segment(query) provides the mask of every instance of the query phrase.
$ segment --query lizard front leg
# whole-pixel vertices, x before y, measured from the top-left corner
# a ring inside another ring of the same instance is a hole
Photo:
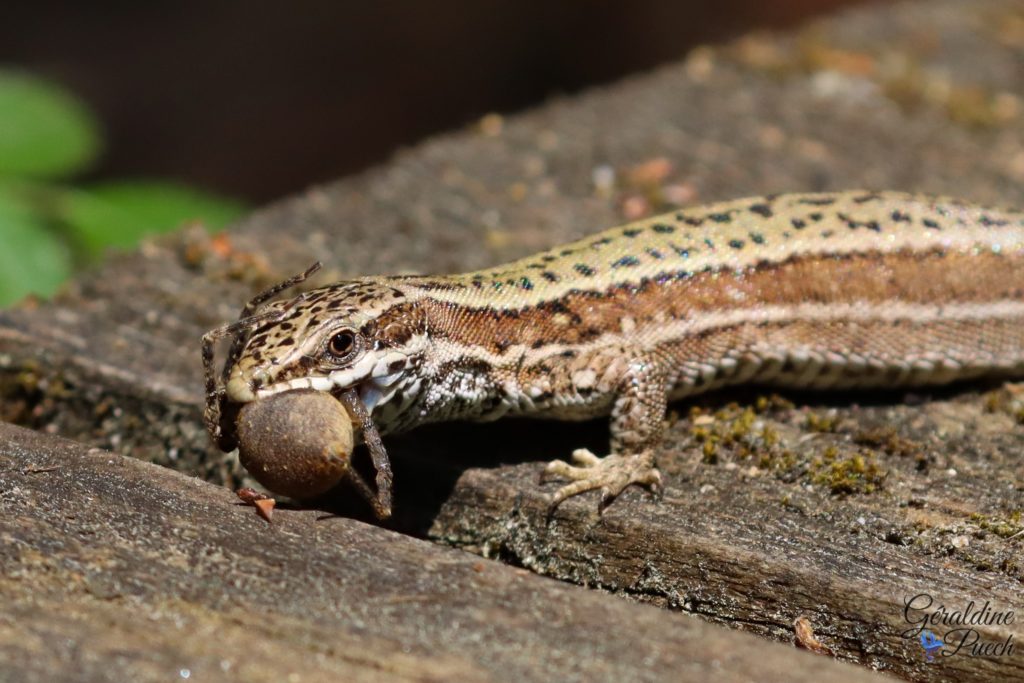
[[[667,404],[667,382],[657,360],[648,356],[644,356],[630,362],[617,383],[611,417],[611,453],[601,459],[586,448],[578,449],[572,453],[573,466],[559,459],[549,463],[543,477],[556,477],[572,480],[554,494],[550,508],[551,512],[567,498],[592,490],[600,489],[602,494],[599,509],[605,509],[628,485],[639,484],[658,490],[661,485],[661,476],[655,465],[655,449],[660,446],[663,433],[663,422]]]

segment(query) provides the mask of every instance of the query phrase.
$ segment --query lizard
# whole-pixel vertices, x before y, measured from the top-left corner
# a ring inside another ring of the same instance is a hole
[[[490,420],[517,415],[579,421],[609,415],[611,448],[602,458],[585,448],[546,465],[543,477],[565,482],[551,497],[551,510],[568,498],[591,490],[601,491],[600,510],[633,484],[659,491],[662,480],[656,462],[668,402],[728,385],[747,383],[814,389],[935,385],[987,376],[1024,375],[1024,213],[990,209],[949,198],[860,190],[755,197],[684,209],[630,223],[506,264],[468,273],[434,276],[368,276],[326,285],[287,300],[269,300],[308,277],[313,269],[271,288],[248,304],[237,322],[210,333],[203,341],[207,374],[207,428],[224,451],[237,445],[231,421],[239,406],[289,390],[310,389],[358,400],[362,435],[375,451],[374,463],[387,462],[379,436],[445,420]],[[214,340],[221,335],[234,338],[219,382],[212,369]]]

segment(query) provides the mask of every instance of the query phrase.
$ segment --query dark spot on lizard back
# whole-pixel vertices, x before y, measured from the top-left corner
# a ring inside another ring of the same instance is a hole
[[[843,213],[838,213],[837,217],[847,225],[850,229],[865,228],[879,233],[881,230],[880,224],[876,221],[872,220],[866,221],[858,221]]]
[[[675,232],[675,226],[659,223],[654,225],[650,228],[655,232],[661,234],[667,234]]]
[[[757,203],[748,207],[749,211],[767,218],[771,217],[774,214],[771,208],[768,204],[762,203]]]
[[[630,228],[622,230],[621,234],[626,237],[631,238],[635,237],[643,232],[643,230],[638,228]]]
[[[742,249],[746,243],[742,240],[736,239],[731,239],[728,244],[732,248],[738,250]]]
[[[585,264],[580,263],[574,265],[574,269],[579,273],[584,276],[591,276],[595,274],[595,270]]]
[[[833,204],[837,201],[835,197],[806,197],[799,200],[799,203],[807,205],[818,206],[828,206]]]
[[[1008,221],[1003,219],[994,219],[987,215],[982,215],[979,219],[980,224],[987,227],[1000,227],[1008,225]]]
[[[640,265],[640,260],[633,256],[624,256],[612,263],[612,268],[625,267],[630,267]]]

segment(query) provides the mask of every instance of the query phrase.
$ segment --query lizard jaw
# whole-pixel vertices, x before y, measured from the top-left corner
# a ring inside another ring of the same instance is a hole
[[[264,398],[286,391],[302,389],[310,389],[337,394],[354,388],[369,413],[393,398],[406,372],[407,358],[404,354],[392,353],[380,358],[368,356],[349,368],[332,372],[327,375],[297,377],[254,390],[242,377],[232,378],[228,386],[228,394],[231,399],[242,403]]]

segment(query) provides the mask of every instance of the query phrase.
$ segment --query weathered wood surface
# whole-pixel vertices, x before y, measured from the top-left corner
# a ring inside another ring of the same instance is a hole
[[[0,567],[0,679],[7,681],[192,680],[288,681],[584,681],[607,680],[690,681],[879,681],[881,676],[819,656],[706,624],[693,618],[629,603],[351,520],[311,511],[278,510],[269,526],[226,490],[164,468],[12,426],[0,424]]]
[[[232,463],[209,450],[200,422],[199,334],[233,315],[252,289],[302,269],[316,257],[328,264],[325,279],[369,272],[444,271],[480,267],[623,221],[623,208],[675,198],[701,202],[763,192],[869,187],[927,191],[996,204],[1024,204],[1023,12],[1013,0],[940,1],[868,7],[786,36],[747,38],[725,48],[696,51],[685,64],[422,145],[387,166],[273,206],[235,228],[229,242],[211,242],[195,230],[145,247],[76,282],[55,304],[0,313],[3,417],[219,480],[234,476]],[[1024,431],[998,395],[971,388],[915,395],[787,396],[796,407],[772,403],[759,413],[723,407],[728,398],[710,397],[697,420],[672,420],[671,445],[662,458],[669,493],[661,504],[630,491],[599,521],[589,500],[570,501],[548,527],[540,517],[539,462],[563,456],[582,439],[600,449],[601,426],[512,424],[434,427],[391,441],[396,460],[397,527],[494,555],[552,577],[598,587],[777,638],[789,638],[793,617],[808,614],[821,640],[839,657],[915,679],[1004,680],[1024,677],[1024,650],[1000,657],[953,656],[927,665],[917,641],[903,638],[903,600],[925,590],[954,609],[989,599],[996,610],[1023,608]],[[666,178],[630,169],[660,156],[674,166]],[[595,169],[617,170],[619,181],[608,192],[594,189]],[[981,630],[987,640],[1024,637],[1017,624]],[[756,405],[753,394],[739,397],[744,406]]]

